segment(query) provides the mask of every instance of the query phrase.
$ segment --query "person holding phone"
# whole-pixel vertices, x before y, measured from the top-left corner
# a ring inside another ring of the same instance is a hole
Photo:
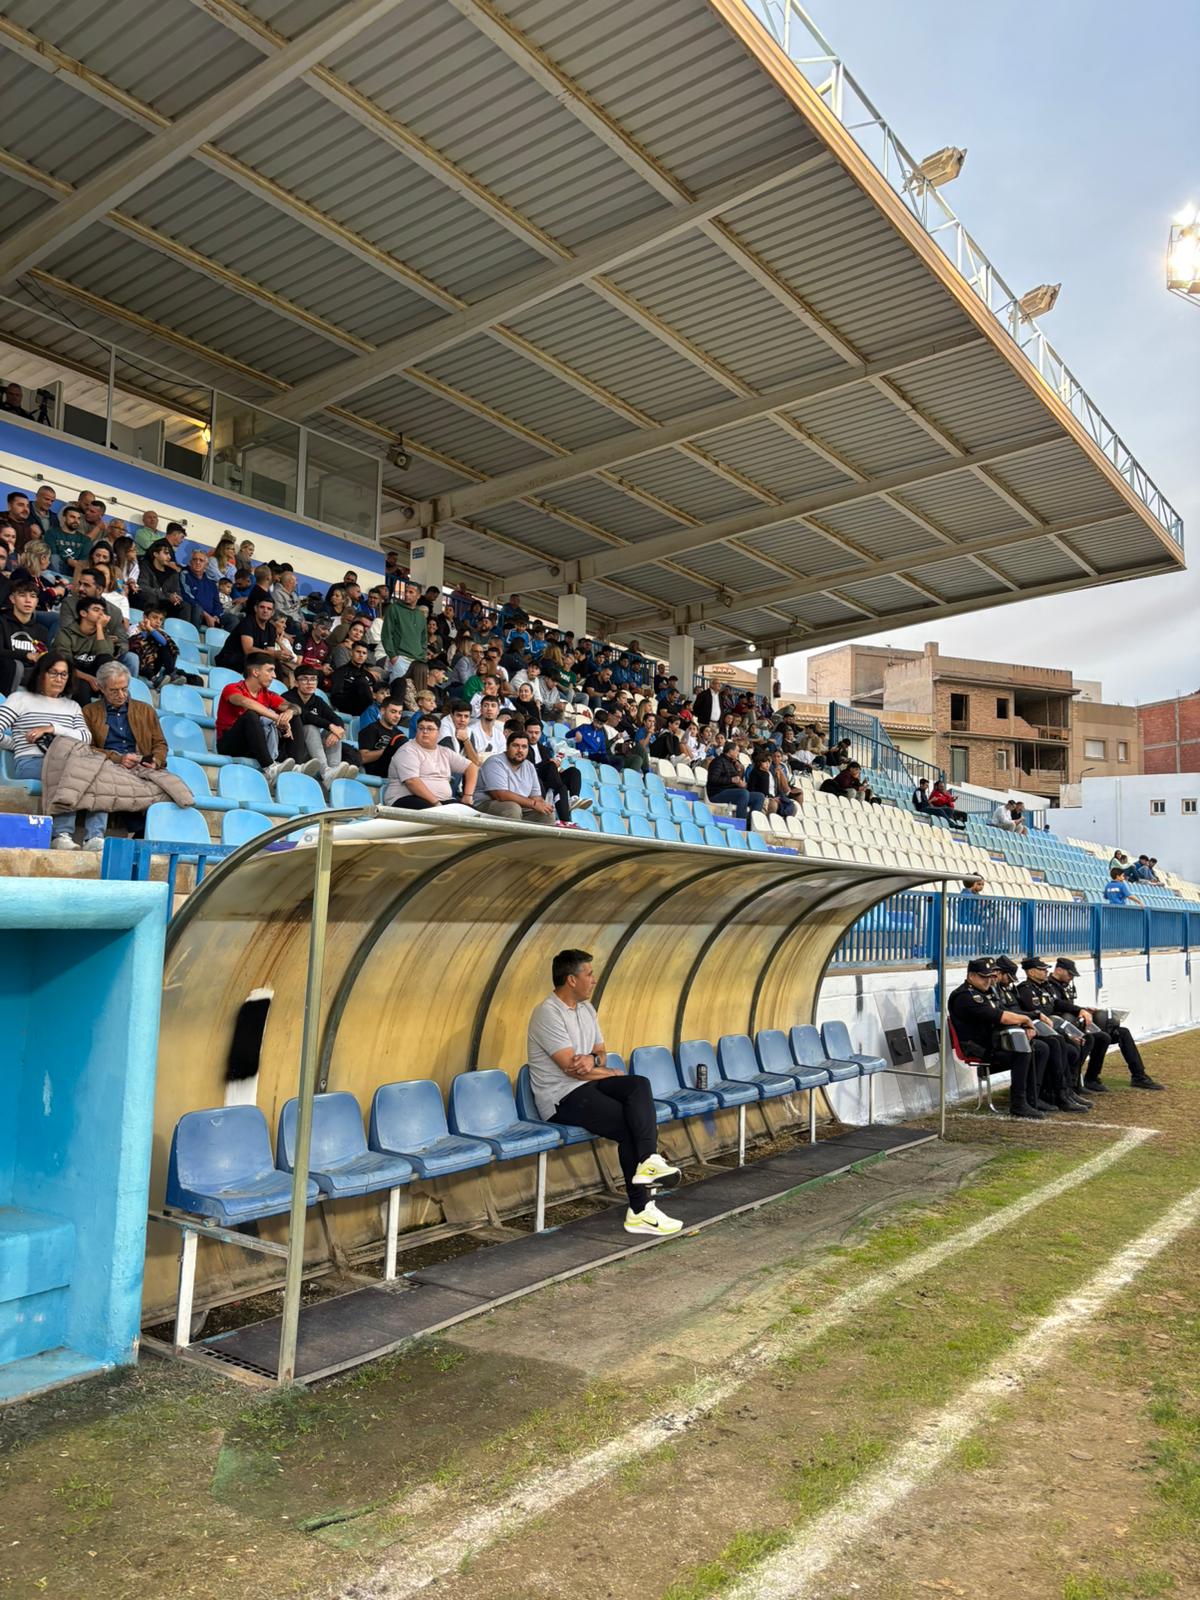
[[[130,675],[122,662],[110,661],[100,666],[96,675],[100,696],[84,708],[83,715],[93,744],[106,758],[128,769],[144,766],[161,770],[166,768],[168,746],[155,709],[142,701],[131,700],[129,691]]]
[[[62,736],[90,745],[92,738],[82,709],[72,694],[72,668],[67,656],[55,650],[42,656],[34,665],[28,688],[17,689],[0,708],[0,744],[13,752],[16,779],[41,781],[44,754],[55,737]],[[52,816],[51,848],[74,851],[75,812]],[[107,821],[106,812],[86,813],[85,834],[88,849],[101,850]]]

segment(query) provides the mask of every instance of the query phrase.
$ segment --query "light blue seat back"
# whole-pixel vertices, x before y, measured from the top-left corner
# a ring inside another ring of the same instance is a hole
[[[850,1060],[854,1057],[855,1051],[846,1023],[837,1019],[823,1023],[820,1036],[830,1059],[842,1061]]]
[[[518,1119],[512,1085],[506,1074],[497,1068],[459,1074],[452,1082],[449,1099],[448,1120],[452,1131],[469,1136],[496,1136],[513,1125]]]
[[[153,694],[147,684],[139,678],[131,676],[128,687],[130,699],[149,705],[153,705]]]
[[[276,784],[276,797],[279,803],[296,807],[300,812],[307,813],[324,810],[327,806],[324,792],[316,779],[308,774],[297,772],[287,772],[279,775]]]
[[[689,820],[685,820],[680,823],[680,836],[683,843],[693,845],[704,845],[706,841],[702,830]]]
[[[161,842],[212,845],[207,824],[202,814],[194,808],[181,808],[169,802],[156,802],[147,809],[145,824],[145,839]]]
[[[199,646],[201,642],[200,634],[192,623],[179,618],[170,617],[165,620],[164,630],[170,637],[178,642]]]
[[[630,1072],[649,1079],[653,1097],[665,1099],[678,1094],[682,1086],[672,1052],[664,1046],[642,1046],[634,1049],[630,1059]]]
[[[666,799],[666,785],[662,777],[656,773],[648,773],[644,779],[645,788],[648,796]]]
[[[169,755],[167,761],[167,770],[182,780],[200,802],[210,802],[214,798],[206,771],[197,763],[188,757],[176,755]]]
[[[386,1150],[416,1149],[448,1135],[448,1124],[439,1085],[432,1080],[407,1080],[379,1086],[373,1098],[370,1119],[370,1143],[372,1148]]]
[[[789,1042],[793,1057],[797,1064],[813,1067],[825,1066],[827,1059],[820,1035],[816,1027],[811,1024],[793,1026],[790,1031]]]
[[[654,827],[656,837],[663,842],[679,842],[679,830],[672,822],[660,819],[655,822]]]
[[[181,1116],[172,1136],[166,1192],[166,1204],[189,1210],[181,1202],[181,1191],[209,1195],[250,1183],[275,1171],[268,1128],[263,1112],[253,1104],[188,1112]]]
[[[629,829],[632,837],[646,839],[653,839],[657,838],[654,825],[646,817],[639,815],[632,815],[629,820]]]
[[[728,841],[725,836],[726,831],[715,825],[703,828],[703,841],[707,846],[724,849],[728,847]]]
[[[628,825],[623,816],[609,812],[602,812],[600,819],[601,831],[607,834],[626,836],[628,832]]]
[[[160,721],[170,749],[182,754],[192,752],[208,754],[208,747],[204,738],[203,730],[195,723],[185,718],[164,716]]]
[[[223,648],[230,636],[226,630],[215,626],[210,626],[205,628],[204,642],[209,650],[211,656],[215,656]]]
[[[644,793],[636,789],[626,788],[624,796],[626,813],[631,816],[635,815],[648,816],[648,803]]]
[[[692,807],[693,820],[700,826],[707,827],[716,824],[716,819],[709,807],[704,801],[694,801]]]
[[[606,812],[618,815],[624,814],[624,796],[622,791],[614,787],[600,788],[593,801],[597,809],[601,814]]]
[[[162,712],[195,720],[207,718],[208,713],[205,703],[198,689],[192,686],[165,684],[159,692],[159,704]]]
[[[791,1073],[794,1069],[793,1055],[786,1035],[780,1030],[760,1030],[755,1037],[760,1070],[785,1074]]]
[[[214,698],[218,698],[224,688],[243,681],[241,674],[227,668],[213,666],[209,669],[208,686]]]
[[[614,787],[619,788],[621,783],[620,776],[616,769],[605,765],[599,765],[595,767],[601,787]]]
[[[645,794],[645,784],[642,774],[633,768],[623,770],[622,776],[622,785],[628,793]]]
[[[653,820],[673,821],[673,814],[670,802],[664,794],[648,794],[647,803],[648,814]]]
[[[701,1065],[707,1067],[710,1086],[718,1082],[722,1075],[718,1062],[717,1054],[711,1043],[705,1040],[691,1040],[680,1043],[677,1053],[680,1076],[685,1086],[696,1089],[696,1068]]]
[[[344,808],[371,807],[374,803],[371,791],[361,780],[342,778],[335,779],[330,786],[329,797],[330,806],[335,809]]]
[[[367,1144],[359,1105],[354,1095],[344,1091],[315,1094],[313,1102],[313,1118],[309,1167],[315,1172],[367,1152]],[[276,1145],[277,1166],[289,1172],[294,1169],[299,1100],[292,1098],[286,1102],[280,1115]]]
[[[772,853],[762,835],[755,833],[745,835],[738,835],[745,840],[746,847],[750,850],[765,853]]]
[[[257,803],[271,803],[272,797],[264,773],[254,766],[230,765],[219,769],[217,791],[220,795],[252,806]]]
[[[253,840],[272,826],[270,819],[254,810],[236,809],[224,813],[222,817],[222,843],[231,846],[241,846]]]
[[[722,1036],[718,1041],[717,1054],[721,1075],[727,1078],[745,1081],[753,1078],[761,1071],[753,1045],[749,1037],[743,1034]]]
[[[595,816],[589,811],[578,810],[572,813],[572,820],[576,827],[583,831],[599,831],[599,824]]]

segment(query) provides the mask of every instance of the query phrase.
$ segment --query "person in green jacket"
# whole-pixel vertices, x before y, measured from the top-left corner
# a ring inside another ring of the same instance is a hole
[[[391,663],[391,677],[393,681],[404,676],[412,662],[425,660],[427,656],[428,632],[428,613],[416,605],[421,593],[418,586],[410,582],[404,585],[402,596],[388,605],[384,613],[381,632],[381,648]]]

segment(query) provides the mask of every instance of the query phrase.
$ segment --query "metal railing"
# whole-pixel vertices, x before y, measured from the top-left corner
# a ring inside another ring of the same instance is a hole
[[[782,48],[970,288],[1166,532],[1180,548],[1184,545],[1182,520],[1033,320],[1022,316],[1015,294],[936,188],[922,180],[912,156],[797,0],[742,0],[747,9]]]
[[[1109,952],[1149,953],[1156,950],[1200,951],[1200,908],[1172,910],[970,896],[951,893],[947,905],[947,959],[961,962],[976,956],[1005,954],[1017,959],[1031,953],[1090,956],[1098,961]],[[937,893],[925,890],[904,892],[883,902],[856,923],[840,941],[831,964],[836,969],[937,965]]]

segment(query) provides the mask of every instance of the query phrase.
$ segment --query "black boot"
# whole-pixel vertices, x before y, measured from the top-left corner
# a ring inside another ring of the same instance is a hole
[[[1027,1099],[1026,1093],[1030,1075],[1029,1068],[1023,1058],[1015,1057],[1011,1066],[1010,1089],[1010,1117],[1028,1120],[1045,1120],[1045,1114],[1030,1104]]]

